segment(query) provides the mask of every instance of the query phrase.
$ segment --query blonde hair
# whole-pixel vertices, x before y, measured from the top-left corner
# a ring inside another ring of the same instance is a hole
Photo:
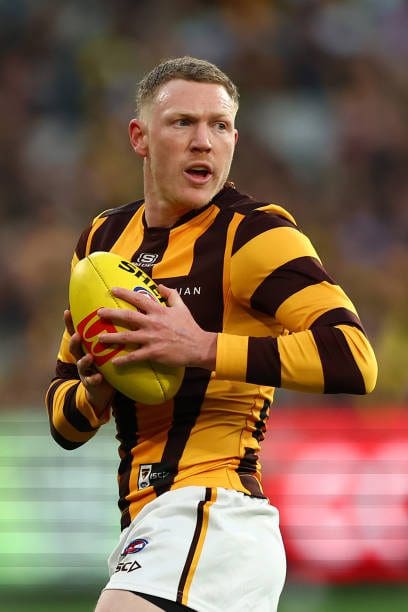
[[[136,97],[136,113],[139,117],[142,110],[145,105],[153,100],[159,88],[164,84],[175,79],[182,79],[188,81],[192,81],[218,84],[223,86],[237,107],[239,103],[239,94],[237,88],[230,78],[215,65],[207,61],[188,56],[170,59],[159,64],[144,76],[138,85]]]

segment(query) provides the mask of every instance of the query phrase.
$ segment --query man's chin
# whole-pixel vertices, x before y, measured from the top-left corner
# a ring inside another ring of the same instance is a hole
[[[197,188],[190,188],[186,191],[185,196],[185,200],[189,205],[193,209],[198,209],[202,207],[207,205],[220,190],[222,188],[217,186],[211,185],[212,186],[207,185]]]

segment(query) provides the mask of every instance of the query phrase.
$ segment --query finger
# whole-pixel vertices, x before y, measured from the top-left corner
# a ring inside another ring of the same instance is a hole
[[[82,358],[84,354],[81,337],[76,331],[71,337],[69,345],[69,349],[74,358],[78,361]]]
[[[82,377],[84,385],[88,388],[92,387],[96,387],[102,383],[104,379],[102,374],[99,372],[94,372],[96,373],[85,375],[87,376]]]
[[[130,344],[139,345],[141,341],[141,338],[138,334],[137,330],[132,331],[128,331],[107,333],[103,333],[98,336],[98,339],[101,343],[109,345],[128,345]]]
[[[71,336],[69,345],[69,349],[71,353],[77,361],[85,354],[82,348],[81,339],[80,335],[76,332],[74,327],[70,310],[64,310],[64,319],[66,327],[68,332]]]
[[[110,290],[114,296],[120,298],[144,312],[154,312],[158,307],[162,307],[156,299],[149,295],[147,295],[145,291],[132,291],[127,289],[115,287]]]
[[[68,333],[72,336],[75,332],[75,330],[70,310],[69,311],[68,309],[64,311],[64,319],[65,323]]]
[[[141,346],[132,351],[119,356],[117,356],[112,359],[112,363],[116,366],[120,366],[133,363],[138,362],[149,359],[151,356],[150,348]]]
[[[130,328],[130,329],[137,328],[141,327],[144,322],[145,314],[142,313],[136,310],[125,309],[119,308],[107,308],[101,307],[97,312],[98,316],[102,319],[107,320],[115,324]]]
[[[159,284],[158,287],[160,293],[166,300],[168,306],[173,307],[176,305],[181,303],[184,304],[184,303],[179,294],[177,290],[166,287],[165,285]]]
[[[87,353],[80,358],[77,362],[77,368],[79,373],[81,377],[85,378],[93,375],[98,372],[94,363],[92,354]]]

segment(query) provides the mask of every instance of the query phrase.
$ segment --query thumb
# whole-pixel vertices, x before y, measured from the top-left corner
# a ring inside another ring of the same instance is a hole
[[[64,313],[64,319],[66,327],[68,332],[71,336],[75,334],[75,330],[71,315],[70,310],[65,310]]]
[[[171,307],[183,302],[177,290],[166,287],[165,285],[159,284],[158,287],[160,294],[166,299],[167,305]]]

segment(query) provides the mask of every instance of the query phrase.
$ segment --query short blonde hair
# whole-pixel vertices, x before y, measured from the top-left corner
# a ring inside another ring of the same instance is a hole
[[[136,97],[136,113],[139,117],[142,110],[145,105],[153,100],[159,88],[164,84],[175,79],[218,84],[223,86],[237,107],[239,103],[239,93],[237,88],[230,78],[215,65],[207,61],[188,56],[170,59],[159,64],[144,76],[138,85]]]

